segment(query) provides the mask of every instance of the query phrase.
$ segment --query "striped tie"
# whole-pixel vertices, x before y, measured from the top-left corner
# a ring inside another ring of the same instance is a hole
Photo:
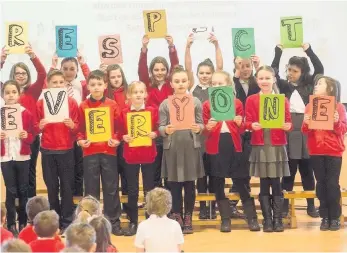
[[[67,88],[67,92],[69,97],[73,97],[74,93],[73,88],[71,83],[68,83]]]

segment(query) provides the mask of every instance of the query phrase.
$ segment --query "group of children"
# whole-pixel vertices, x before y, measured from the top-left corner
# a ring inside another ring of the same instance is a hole
[[[60,229],[65,230],[73,220],[73,195],[83,195],[82,183],[84,180],[84,194],[100,199],[100,177],[102,182],[104,215],[110,221],[112,234],[134,236],[138,228],[139,172],[141,167],[145,195],[163,182],[172,196],[172,207],[169,216],[178,222],[184,233],[193,233],[192,216],[195,203],[196,181],[198,193],[208,192],[215,193],[221,220],[221,232],[231,231],[231,217],[239,216],[235,202],[230,203],[225,194],[225,178],[232,178],[234,192],[238,191],[250,231],[260,231],[254,201],[250,194],[250,176],[260,177],[260,194],[259,198],[264,219],[263,228],[264,232],[283,231],[282,217],[288,215],[288,202],[283,198],[282,189],[292,190],[298,165],[305,190],[315,190],[313,171],[317,181],[316,191],[320,202],[319,214],[314,205],[313,199],[308,199],[307,211],[310,216],[322,218],[321,230],[337,230],[340,226],[338,217],[341,213],[339,178],[344,147],[343,140],[346,130],[346,115],[344,106],[339,103],[340,87],[338,81],[323,75],[323,66],[309,44],[304,44],[303,48],[315,67],[314,75],[310,75],[310,68],[306,57],[292,57],[289,61],[286,80],[280,78],[278,68],[282,49],[281,45],[276,46],[273,66],[261,66],[259,57],[253,56],[249,59],[235,58],[234,78],[223,70],[223,59],[217,38],[211,33],[210,41],[216,48],[216,70],[210,60],[201,61],[194,77],[190,52],[193,42],[192,35],[188,38],[185,57],[185,70],[179,63],[172,36],[165,37],[168,44],[171,66],[162,56],[154,57],[148,68],[147,59],[149,37],[143,36],[138,68],[139,80],[128,85],[122,68],[118,65],[101,66],[100,70],[89,71],[82,54],[76,58],[63,58],[60,70],[57,70],[57,57],[53,56],[52,65],[48,75],[30,45],[27,52],[38,72],[37,81],[32,85],[28,67],[23,63],[15,64],[12,68],[10,79],[2,85],[3,100],[9,105],[18,103],[22,105],[23,130],[17,138],[9,137],[1,131],[1,167],[6,187],[7,224],[10,231],[17,234],[15,215],[18,210],[20,232],[27,224],[25,206],[30,195],[28,187],[36,185],[31,176],[36,170],[30,165],[37,149],[35,142],[40,134],[43,177],[47,188],[50,207],[59,215]],[[308,129],[308,103],[311,94],[336,96],[337,100],[334,131]],[[259,121],[260,94],[285,93],[285,122],[281,129],[263,129]],[[67,88],[68,93],[69,117],[60,123],[50,123],[45,118],[42,99],[38,100],[44,86],[48,88]],[[208,87],[232,86],[236,95],[235,102],[236,117],[232,120],[217,121],[211,117]],[[87,139],[85,113],[89,108],[107,107],[110,111],[110,120],[113,130],[112,137],[106,142],[91,142]],[[168,96],[184,97],[188,92],[194,95],[194,121],[189,130],[176,130],[170,119]],[[127,112],[150,111],[152,121],[152,130],[147,136],[152,139],[152,145],[144,147],[129,147],[133,140],[127,128]],[[125,206],[130,222],[126,231],[120,228],[119,173],[122,193],[128,195],[128,202]],[[215,202],[208,210],[206,203],[200,202],[200,219],[216,216]],[[81,82],[75,79],[80,65],[86,80]],[[1,58],[3,66],[8,52],[3,49]],[[15,198],[19,198],[19,209],[15,207]]]

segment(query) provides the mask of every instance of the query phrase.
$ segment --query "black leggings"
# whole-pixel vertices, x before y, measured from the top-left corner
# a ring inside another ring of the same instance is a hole
[[[234,183],[236,189],[240,196],[241,201],[244,202],[250,199],[250,194],[247,187],[248,183],[248,178],[233,178],[233,185]],[[225,178],[218,177],[214,177],[214,181],[216,200],[218,201],[222,200],[226,198],[225,193],[225,188],[224,190],[225,184]]]
[[[282,191],[280,178],[279,177],[275,178],[270,178],[266,177],[268,178],[260,178],[260,195],[263,196],[270,196],[270,188],[271,186],[273,196],[282,196]]]
[[[192,213],[194,208],[195,202],[195,195],[196,197],[195,188],[195,181],[177,182],[168,181],[169,188],[171,192],[172,196],[172,212],[175,213],[182,213],[182,207],[183,203],[182,198],[182,188],[184,188],[184,203],[185,213]]]

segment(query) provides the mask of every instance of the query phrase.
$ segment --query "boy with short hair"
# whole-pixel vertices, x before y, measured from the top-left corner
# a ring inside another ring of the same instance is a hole
[[[31,249],[29,245],[28,245],[23,241],[19,239],[11,239],[9,240],[8,240],[1,245],[1,250],[0,252],[31,252]]]
[[[1,244],[5,241],[13,238],[13,234],[2,226],[6,223],[6,217],[7,211],[6,207],[4,203],[1,203],[1,210],[0,208],[1,216],[1,223],[0,240],[0,244]]]
[[[72,247],[76,247],[76,246],[86,251],[87,252],[95,252],[96,248],[96,233],[93,227],[87,223],[74,223],[69,226],[66,231],[66,246],[67,248]]]
[[[34,219],[34,230],[38,237],[37,239],[33,241],[29,244],[33,252],[57,252],[61,251],[65,247],[63,243],[55,237],[60,233],[59,226],[59,215],[53,210],[48,211],[44,211],[39,213]]]
[[[77,136],[78,143],[83,149],[83,161],[85,189],[85,195],[90,195],[100,200],[100,177],[101,175],[104,203],[104,214],[112,225],[112,233],[116,235],[123,235],[120,225],[120,219],[121,212],[118,185],[118,172],[117,165],[116,148],[120,143],[119,138],[114,129],[114,123],[120,112],[117,103],[103,95],[107,85],[104,80],[104,73],[98,69],[90,73],[87,79],[87,87],[90,93],[90,97],[81,103],[80,108],[80,130]],[[95,142],[89,141],[86,129],[92,134],[102,133],[108,130],[108,126],[112,131],[107,141]],[[86,117],[90,118],[89,121],[90,126],[86,126]],[[110,125],[106,126],[104,121],[110,119]],[[108,109],[110,115],[103,116]],[[86,116],[86,110],[88,115]]]

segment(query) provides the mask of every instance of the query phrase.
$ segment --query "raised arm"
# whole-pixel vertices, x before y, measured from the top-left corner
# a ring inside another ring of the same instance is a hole
[[[185,52],[185,68],[188,73],[189,81],[190,81],[190,85],[188,88],[189,91],[194,85],[194,75],[192,67],[192,62],[190,49],[193,43],[194,39],[194,35],[192,34],[190,34],[187,40],[187,42]]]
[[[4,46],[2,49],[1,54],[1,59],[0,68],[1,70],[7,58],[7,56],[9,52],[9,50]]]
[[[216,71],[224,70],[223,69],[223,60],[222,53],[220,48],[219,43],[215,35],[213,34],[211,34],[210,38],[209,36],[209,40],[213,45],[214,43],[215,48],[216,60]]]
[[[149,39],[147,35],[144,35],[142,41],[142,46],[141,50],[140,55],[138,66],[138,72],[139,80],[145,83],[146,87],[149,88],[150,86],[150,81],[148,68],[147,61],[147,56]]]
[[[89,77],[90,70],[87,64],[83,55],[78,51],[77,55],[77,59],[82,71],[84,77],[87,81],[88,75]]]
[[[320,60],[317,55],[313,52],[311,45],[306,43],[307,44],[303,44],[303,46],[302,46],[305,52],[310,59],[314,68],[314,72],[312,77],[314,81],[314,79],[317,74],[324,74],[324,68]]]
[[[277,80],[280,80],[279,71],[279,67],[280,61],[282,54],[283,46],[279,44],[277,46],[276,44],[275,51],[275,55],[273,60],[271,66],[275,71]]]
[[[170,67],[170,69],[169,76],[170,74],[170,77],[175,66],[179,65],[179,61],[177,53],[177,51],[173,42],[173,40],[172,36],[168,35],[165,38],[167,41],[169,48]]]

